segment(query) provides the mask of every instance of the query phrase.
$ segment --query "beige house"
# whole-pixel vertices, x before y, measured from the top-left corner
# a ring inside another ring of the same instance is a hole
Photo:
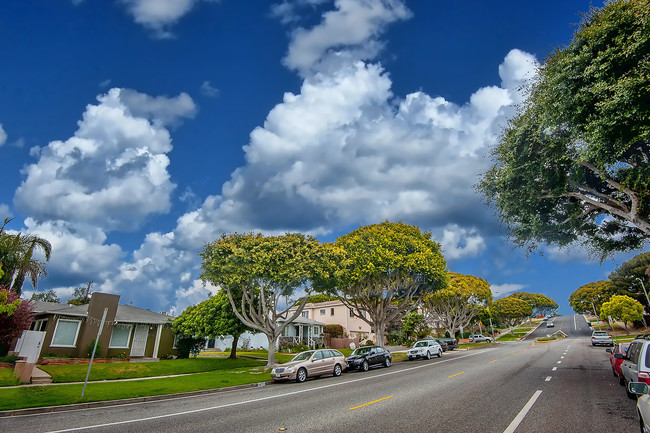
[[[348,334],[349,338],[359,338],[360,343],[369,340],[375,340],[375,336],[369,324],[360,318],[339,300],[334,300],[317,303],[307,303],[302,313],[303,318],[317,321],[326,324],[337,324],[343,326],[344,333]],[[361,314],[365,315],[366,311],[361,311]]]

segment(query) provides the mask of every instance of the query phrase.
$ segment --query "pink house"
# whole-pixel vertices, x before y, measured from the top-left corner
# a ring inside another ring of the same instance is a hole
[[[355,314],[339,300],[335,300],[317,303],[307,303],[302,313],[302,317],[327,324],[338,324],[343,326],[344,332],[351,338],[359,338],[359,341],[363,343],[367,340],[375,340],[375,336],[370,326]],[[366,315],[365,310],[360,313]]]

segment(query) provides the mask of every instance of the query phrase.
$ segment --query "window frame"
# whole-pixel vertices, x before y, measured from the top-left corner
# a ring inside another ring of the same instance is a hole
[[[59,318],[56,323],[54,331],[52,336],[52,340],[50,343],[50,347],[76,348],[77,342],[81,327],[82,319],[75,319]],[[58,344],[54,342],[57,335],[57,332],[59,328],[59,322],[76,322],[77,326],[74,338],[72,345]]]
[[[130,348],[129,344],[131,341],[134,326],[132,325],[134,324],[115,324],[113,327],[110,340],[109,341],[109,349],[126,349]],[[129,331],[127,339],[126,344],[125,346],[117,346],[112,344],[113,342],[113,338],[114,332],[117,326],[122,327],[128,327]]]

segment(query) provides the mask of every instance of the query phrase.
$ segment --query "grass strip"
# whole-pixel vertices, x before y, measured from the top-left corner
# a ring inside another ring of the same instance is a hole
[[[88,383],[84,398],[80,397],[83,384],[62,385],[54,386],[38,386],[0,389],[0,410],[9,410],[100,401],[104,401],[196,391],[263,382],[270,379],[269,373],[264,371],[263,366],[229,370],[219,370],[194,374],[187,376],[133,381],[114,383]]]
[[[92,364],[89,380],[93,381],[162,376],[222,370],[228,370],[236,368],[254,367],[264,365],[264,361],[246,358],[239,358],[235,360],[227,358],[196,358],[190,359],[162,360],[158,362],[136,363],[118,363]],[[49,365],[39,366],[40,369],[46,372],[51,376],[54,383],[76,382],[85,381],[88,365],[79,364],[77,365]]]
[[[16,385],[18,384],[18,380],[14,373],[13,369],[6,368],[2,368],[1,370],[0,368],[0,386],[11,386]]]

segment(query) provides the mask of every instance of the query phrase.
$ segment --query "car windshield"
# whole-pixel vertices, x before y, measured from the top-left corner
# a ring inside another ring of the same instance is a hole
[[[414,347],[424,347],[428,346],[427,342],[425,341],[421,341],[416,343],[415,343]]]
[[[608,336],[608,333],[605,331],[594,331],[593,334],[595,336]]]
[[[308,352],[303,352],[296,355],[292,360],[293,361],[300,361],[307,360],[315,353],[312,351],[306,351]]]
[[[360,355],[364,355],[370,353],[371,348],[369,347],[364,347],[356,349],[352,352],[351,356]]]

